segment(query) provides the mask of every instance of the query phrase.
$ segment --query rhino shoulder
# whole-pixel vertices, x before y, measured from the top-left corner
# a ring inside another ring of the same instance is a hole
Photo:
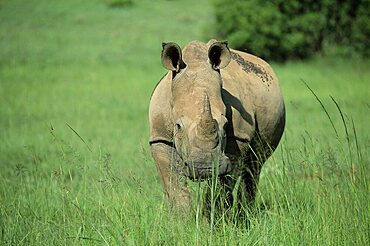
[[[279,141],[285,125],[285,108],[279,82],[271,66],[267,62],[260,58],[250,54],[234,50],[231,53],[235,65],[243,76],[239,85],[233,85],[239,88],[239,97],[247,109],[249,104],[250,105],[247,111],[250,112],[254,119],[254,128],[267,139],[271,147],[275,147]],[[241,126],[247,126],[248,122],[244,121]],[[241,133],[244,131],[243,127],[239,127]]]
[[[284,105],[280,89],[279,82],[272,68],[267,62],[260,58],[251,54],[231,49],[232,61],[223,73],[224,85],[226,91],[225,96],[225,102],[231,110],[230,117],[233,123],[233,129],[235,137],[247,140],[252,138],[257,130],[269,139],[275,138],[275,129],[280,123],[284,117]]]
[[[170,87],[171,74],[169,73],[163,77],[154,90],[150,102],[149,111],[149,115],[150,135],[149,142],[151,143],[159,141],[172,142],[173,138],[172,139],[173,133],[171,115],[170,102],[169,104],[170,92],[171,92]]]

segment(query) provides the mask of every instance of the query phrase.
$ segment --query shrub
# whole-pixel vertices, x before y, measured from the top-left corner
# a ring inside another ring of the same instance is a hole
[[[332,43],[352,45],[356,39],[356,47],[361,50],[369,47],[362,42],[368,42],[368,33],[360,32],[365,29],[369,29],[368,19],[364,2],[357,2],[353,4],[349,1],[332,0],[318,1],[307,0],[303,1],[297,0],[274,0],[270,1],[256,0],[233,0],[229,1],[217,0],[213,0],[215,8],[216,20],[216,32],[219,37],[223,38],[227,38],[234,47],[250,52],[268,59],[281,60],[285,60],[291,58],[306,58],[317,52],[322,50],[323,42],[327,40]]]
[[[352,24],[351,42],[355,50],[360,52],[364,57],[370,57],[370,20],[369,16],[370,2],[369,0],[360,5],[355,20]]]
[[[109,7],[114,8],[120,8],[130,6],[132,6],[134,2],[132,1],[134,0],[105,0],[106,3]]]

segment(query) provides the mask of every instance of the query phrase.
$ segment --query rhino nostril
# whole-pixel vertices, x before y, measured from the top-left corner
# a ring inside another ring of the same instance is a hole
[[[184,165],[187,167],[188,165],[185,161]]]

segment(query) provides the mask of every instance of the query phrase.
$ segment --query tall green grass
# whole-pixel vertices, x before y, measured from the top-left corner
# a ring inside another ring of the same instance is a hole
[[[287,108],[287,126],[281,144],[263,168],[255,207],[248,214],[248,221],[234,222],[217,212],[212,223],[201,212],[202,206],[196,199],[204,199],[208,184],[190,183],[193,202],[192,212],[185,217],[169,208],[163,197],[161,184],[148,145],[148,108],[151,92],[165,71],[161,66],[159,58],[162,41],[175,41],[183,45],[194,39],[206,41],[209,37],[206,30],[212,15],[210,4],[203,1],[134,1],[130,7],[112,8],[104,1],[15,1],[0,1],[0,240],[2,245],[145,245],[172,244],[217,245],[249,244],[368,245],[370,236],[369,167],[369,102],[368,83],[370,76],[368,60],[348,60],[338,57],[319,57],[306,62],[299,61],[273,65],[280,80]],[[213,186],[215,199],[222,198],[217,187]],[[305,81],[315,94],[309,90],[301,80]]]

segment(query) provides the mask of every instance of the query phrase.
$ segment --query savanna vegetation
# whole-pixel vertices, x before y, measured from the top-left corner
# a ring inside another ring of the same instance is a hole
[[[230,221],[221,214],[211,223],[198,210],[198,189],[205,190],[207,185],[192,184],[193,209],[187,216],[180,215],[170,209],[163,197],[161,184],[148,147],[148,106],[152,90],[165,71],[160,62],[161,41],[174,41],[182,45],[192,40],[206,41],[213,37],[215,19],[212,4],[206,1],[185,0],[171,1],[117,1],[92,0],[38,1],[2,0],[0,5],[0,241],[2,245],[295,245],[370,245],[370,229],[370,163],[369,159],[370,135],[370,103],[369,99],[370,61],[364,58],[354,57],[315,55],[309,60],[271,63],[280,80],[287,108],[287,124],[283,139],[275,153],[265,164],[261,177],[256,203],[250,210],[246,221]]]
[[[224,1],[220,0],[213,0],[215,8],[216,23],[215,28],[217,34],[231,41],[237,48],[244,49],[270,60],[272,59],[282,61],[294,58],[306,58],[323,51],[328,53],[340,51],[348,56],[359,55],[365,57],[370,57],[370,45],[369,41],[370,31],[370,19],[369,15],[370,1],[366,0],[353,1],[349,0],[332,0],[312,1],[290,0],[274,0],[270,1],[256,0],[245,1],[241,0]]]

